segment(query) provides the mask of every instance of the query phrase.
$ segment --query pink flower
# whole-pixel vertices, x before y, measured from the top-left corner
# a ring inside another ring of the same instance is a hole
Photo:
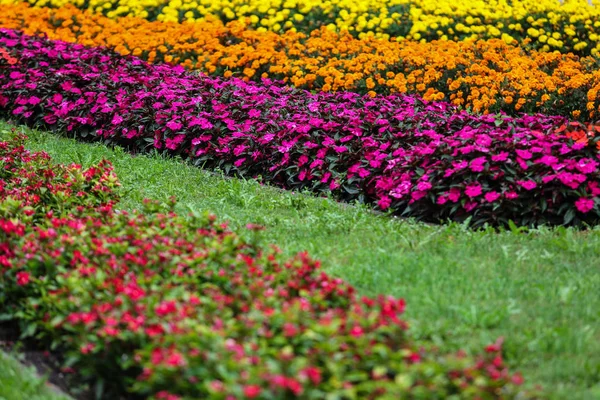
[[[485,196],[484,195],[486,201],[491,202],[489,203],[496,201],[500,196],[500,194],[499,193],[495,191],[493,191],[486,193]]]
[[[474,183],[476,184],[471,184],[466,186],[465,193],[469,198],[474,198],[481,195],[482,193],[482,188],[480,184],[478,183]]]
[[[537,183],[536,182],[532,180],[527,180],[529,181],[517,181],[517,184],[529,191],[534,189],[537,187]]]
[[[580,197],[575,203],[575,205],[578,211],[582,213],[587,213],[592,210],[595,206],[595,201],[591,198]]]

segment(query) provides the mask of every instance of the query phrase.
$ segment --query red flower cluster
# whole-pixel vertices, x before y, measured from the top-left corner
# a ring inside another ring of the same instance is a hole
[[[3,170],[2,184],[7,194],[0,203],[0,278],[1,306],[24,326],[31,326],[66,355],[72,367],[92,383],[101,382],[109,399],[130,395],[162,399],[199,398],[227,399],[256,398],[322,398],[326,394],[342,398],[412,397],[441,398],[463,393],[471,397],[490,398],[529,397],[517,384],[520,378],[509,374],[500,357],[500,346],[475,359],[461,354],[446,354],[416,346],[405,336],[406,324],[401,318],[405,305],[403,299],[359,297],[351,286],[320,271],[319,264],[304,253],[285,261],[276,249],[249,243],[206,214],[183,217],[171,212],[174,202],[165,207],[148,200],[143,213],[114,212],[112,191],[107,182],[117,183],[107,163],[83,171],[78,167],[53,166],[46,155],[27,153],[20,142],[0,144],[0,157],[13,166]],[[86,192],[71,191],[65,205],[42,197],[31,207],[27,183],[19,191],[20,173],[27,168],[38,173],[41,188],[91,185]],[[86,204],[80,205],[78,196],[86,197]]]

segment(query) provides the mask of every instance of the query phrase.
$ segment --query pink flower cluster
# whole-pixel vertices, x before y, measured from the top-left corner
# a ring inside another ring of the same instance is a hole
[[[512,117],[501,115],[473,115],[445,103],[426,103],[416,97],[397,95],[371,97],[350,93],[313,93],[280,85],[266,80],[261,84],[207,77],[167,65],[149,65],[133,57],[122,57],[108,50],[56,42],[3,29],[0,33],[0,43],[20,62],[6,67],[7,73],[0,77],[0,113],[27,123],[72,134],[82,139],[99,139],[140,152],[154,148],[166,153],[180,155],[197,165],[247,177],[259,177],[263,180],[290,189],[308,189],[317,193],[329,193],[344,201],[358,200],[376,204],[380,209],[429,221],[470,220],[473,225],[505,225],[511,220],[521,225],[597,223],[600,219],[598,155],[595,138],[586,145],[555,131],[566,122],[562,117],[531,115]]]

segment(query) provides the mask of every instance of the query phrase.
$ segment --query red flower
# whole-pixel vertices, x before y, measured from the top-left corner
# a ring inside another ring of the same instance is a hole
[[[244,387],[243,391],[245,396],[250,399],[255,398],[260,395],[261,391],[261,387],[256,385],[248,385]]]
[[[174,313],[177,311],[176,302],[174,301],[166,301],[162,302],[157,306],[155,310],[156,314],[160,316],[164,316],[169,314]]]
[[[322,377],[321,378],[321,373],[319,369],[315,367],[305,367],[301,372],[301,376],[303,376],[311,380],[311,381],[314,385],[318,385],[321,381]]]
[[[29,283],[30,279],[30,274],[27,272],[21,271],[16,274],[17,283],[19,286],[23,286]]]
[[[175,367],[180,367],[186,365],[186,362],[184,358],[180,353],[176,352],[172,352],[167,358],[165,362],[166,362],[167,365]]]
[[[355,325],[351,330],[350,333],[352,336],[357,338],[362,336],[364,334],[364,330],[359,325]]]

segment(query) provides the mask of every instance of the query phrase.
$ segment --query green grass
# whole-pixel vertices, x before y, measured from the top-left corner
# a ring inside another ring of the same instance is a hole
[[[39,377],[33,368],[29,368],[25,367],[15,359],[4,352],[0,351],[0,400],[68,400],[68,397],[62,395],[45,385],[45,379]]]
[[[306,250],[322,261],[326,271],[350,282],[365,294],[387,294],[405,298],[412,334],[418,339],[431,340],[445,347],[477,351],[500,336],[505,337],[506,356],[511,368],[522,371],[528,382],[541,384],[556,399],[599,399],[600,392],[600,228],[585,232],[568,229],[542,229],[526,233],[482,231],[475,232],[458,225],[433,226],[375,215],[366,208],[342,205],[327,199],[285,192],[250,181],[222,178],[177,161],[154,156],[131,156],[122,150],[81,143],[50,134],[19,128],[30,136],[30,149],[47,151],[57,162],[91,164],[105,157],[113,162],[123,186],[123,207],[130,209],[139,207],[142,198],[166,199],[174,194],[180,201],[180,212],[188,209],[210,210],[236,228],[251,222],[266,225],[264,240],[279,245],[287,255]],[[0,123],[0,137],[8,136],[9,125]]]

